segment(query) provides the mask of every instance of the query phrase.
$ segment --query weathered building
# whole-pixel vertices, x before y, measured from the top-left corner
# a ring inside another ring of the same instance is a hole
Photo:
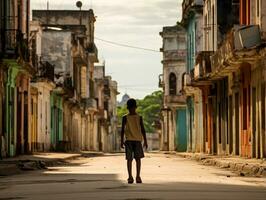
[[[104,92],[105,96],[105,108],[107,111],[107,122],[108,128],[107,126],[108,131],[106,144],[107,144],[106,150],[107,152],[111,152],[116,151],[120,149],[120,140],[119,135],[117,129],[118,124],[117,113],[117,96],[119,93],[117,89],[117,82],[113,80],[111,76],[105,76]]]
[[[196,53],[195,58],[195,65],[194,69],[186,74],[183,85],[201,89],[203,106],[199,112],[202,113],[202,130],[204,131],[202,144],[204,148],[200,151],[203,152],[224,155],[239,155],[245,157],[251,157],[264,158],[265,156],[265,107],[265,49],[264,45],[265,37],[265,24],[266,22],[262,16],[266,9],[264,1],[236,0],[227,1],[211,0],[205,0],[203,7],[203,15],[204,31],[203,29],[204,46],[203,50]],[[227,13],[226,17],[223,13]]]
[[[186,96],[187,114],[187,118],[186,122],[187,126],[188,148],[188,151],[193,152],[201,152],[204,148],[204,134],[202,124],[203,126],[202,109],[203,104],[202,99],[202,91],[200,88],[191,86],[189,74],[197,74],[197,71],[195,67],[196,59],[196,55],[202,50],[203,46],[203,30],[202,21],[203,17],[202,14],[203,4],[203,0],[184,0],[182,4],[182,25],[185,27],[186,31],[187,46],[186,73],[183,74],[183,92]]]
[[[162,62],[163,66],[163,73],[160,77],[160,86],[163,87],[163,93],[164,95],[162,113],[162,130],[160,140],[160,149],[174,151],[172,150],[185,151],[187,150],[186,118],[186,105],[185,96],[181,93],[182,87],[182,76],[186,69],[185,63],[186,57],[186,38],[185,31],[182,26],[178,24],[179,25],[168,27],[164,27],[162,32],[160,34],[163,40],[163,47],[160,49],[163,54],[163,58]]]
[[[0,88],[1,92],[1,104],[2,102],[0,113],[2,119],[1,124],[0,136],[1,138],[1,153],[5,156],[12,156],[28,152],[31,150],[30,136],[31,138],[30,127],[31,121],[29,113],[30,111],[30,101],[31,97],[30,86],[30,80],[35,71],[34,67],[31,62],[29,47],[29,27],[30,5],[30,0],[12,1],[4,0],[0,2],[0,18],[1,16],[0,27],[1,31],[0,38],[0,75],[1,84]]]
[[[95,86],[97,93],[96,95],[98,104],[99,111],[98,116],[98,134],[99,150],[106,152],[110,152],[114,151],[119,150],[120,146],[118,130],[117,125],[118,124],[117,117],[117,95],[119,94],[117,90],[117,82],[112,80],[111,76],[105,76],[105,64],[101,65],[102,64],[95,66],[95,72],[94,76],[96,84]]]
[[[97,104],[95,99],[94,82],[93,76],[94,70],[94,63],[98,61],[97,54],[97,49],[94,43],[94,26],[95,18],[92,10],[84,11],[76,11],[70,10],[66,11],[60,10],[33,10],[33,20],[38,21],[42,24],[43,30],[42,38],[45,42],[42,46],[43,59],[47,61],[55,67],[55,78],[56,88],[53,90],[51,98],[51,122],[52,126],[51,131],[51,144],[53,149],[58,150],[87,150],[90,142],[90,132],[95,130],[96,123]]]
[[[48,62],[44,55],[46,44],[45,46],[46,40],[43,36],[43,32],[41,24],[33,20],[30,27],[31,49],[31,57],[33,61],[35,68],[38,69],[31,82],[32,89],[33,89],[32,93],[33,95],[31,101],[31,113],[32,119],[31,130],[33,151],[49,151],[51,148],[51,134],[53,130],[51,125],[53,125],[52,120],[53,113],[52,112],[53,108],[51,105],[51,91],[55,88],[54,77],[54,66]]]

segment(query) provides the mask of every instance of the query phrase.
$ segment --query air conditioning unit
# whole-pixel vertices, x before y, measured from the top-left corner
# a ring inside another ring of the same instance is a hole
[[[255,47],[260,45],[262,41],[261,40],[260,27],[257,25],[250,25],[248,26],[241,26],[237,28],[235,28],[234,39],[234,43],[236,51],[237,50],[247,49]]]

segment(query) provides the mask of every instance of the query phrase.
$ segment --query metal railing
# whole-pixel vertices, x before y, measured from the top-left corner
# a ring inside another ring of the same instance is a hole
[[[212,51],[203,51],[199,53],[196,58],[196,64],[194,68],[194,72],[192,78],[194,80],[202,79],[203,78],[207,78],[208,76],[211,72],[211,57],[213,53]]]
[[[53,65],[46,61],[47,62],[40,62],[39,75],[40,78],[44,78],[49,80],[53,82],[54,82],[54,65]]]
[[[28,43],[27,39],[24,39],[24,36],[22,32],[18,30],[12,29],[2,29],[1,32],[2,38],[1,36],[2,57],[10,57],[15,58],[19,57],[25,61],[25,62],[29,62],[30,58]]]
[[[216,73],[219,72],[220,68],[223,66],[226,59],[232,56],[234,48],[234,35],[233,31],[230,31],[227,35],[225,40],[223,42],[219,49],[217,50],[213,56],[211,56],[211,69],[212,73]]]
[[[86,108],[90,108],[97,109],[97,103],[96,99],[92,98],[83,98],[81,101],[82,105]]]
[[[96,62],[98,59],[98,50],[95,44],[96,43],[89,43],[86,49],[86,50],[89,54],[89,56],[92,56]]]

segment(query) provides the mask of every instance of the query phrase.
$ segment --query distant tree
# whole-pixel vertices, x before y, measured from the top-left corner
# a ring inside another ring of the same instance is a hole
[[[126,113],[127,115],[128,111],[126,105],[122,106],[118,106],[117,109],[118,122],[118,126],[119,124],[121,127],[122,122],[122,118]]]
[[[147,95],[144,99],[140,100],[138,100],[138,112],[143,118],[146,131],[152,133],[155,131],[154,126],[155,121],[159,120],[160,116],[160,108],[161,110],[163,100],[162,91],[156,91],[151,94],[152,95]]]
[[[137,99],[137,104],[138,106],[137,111],[143,118],[145,128],[147,132],[152,133],[155,131],[154,124],[155,122],[159,120],[160,116],[160,108],[161,110],[163,100],[162,91],[156,91],[151,94],[146,96],[144,99],[138,100]],[[118,107],[117,110],[118,118],[120,126],[121,125],[122,117],[123,115],[127,114],[128,110],[127,112],[126,106],[122,106],[124,107]]]

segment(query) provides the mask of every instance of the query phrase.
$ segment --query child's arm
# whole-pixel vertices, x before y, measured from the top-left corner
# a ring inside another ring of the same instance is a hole
[[[126,116],[123,116],[122,121],[121,136],[121,148],[124,148],[124,133],[126,121]]]
[[[142,117],[140,117],[140,120],[141,130],[144,140],[144,145],[143,145],[147,150],[148,146],[146,135],[145,127],[144,126]]]

